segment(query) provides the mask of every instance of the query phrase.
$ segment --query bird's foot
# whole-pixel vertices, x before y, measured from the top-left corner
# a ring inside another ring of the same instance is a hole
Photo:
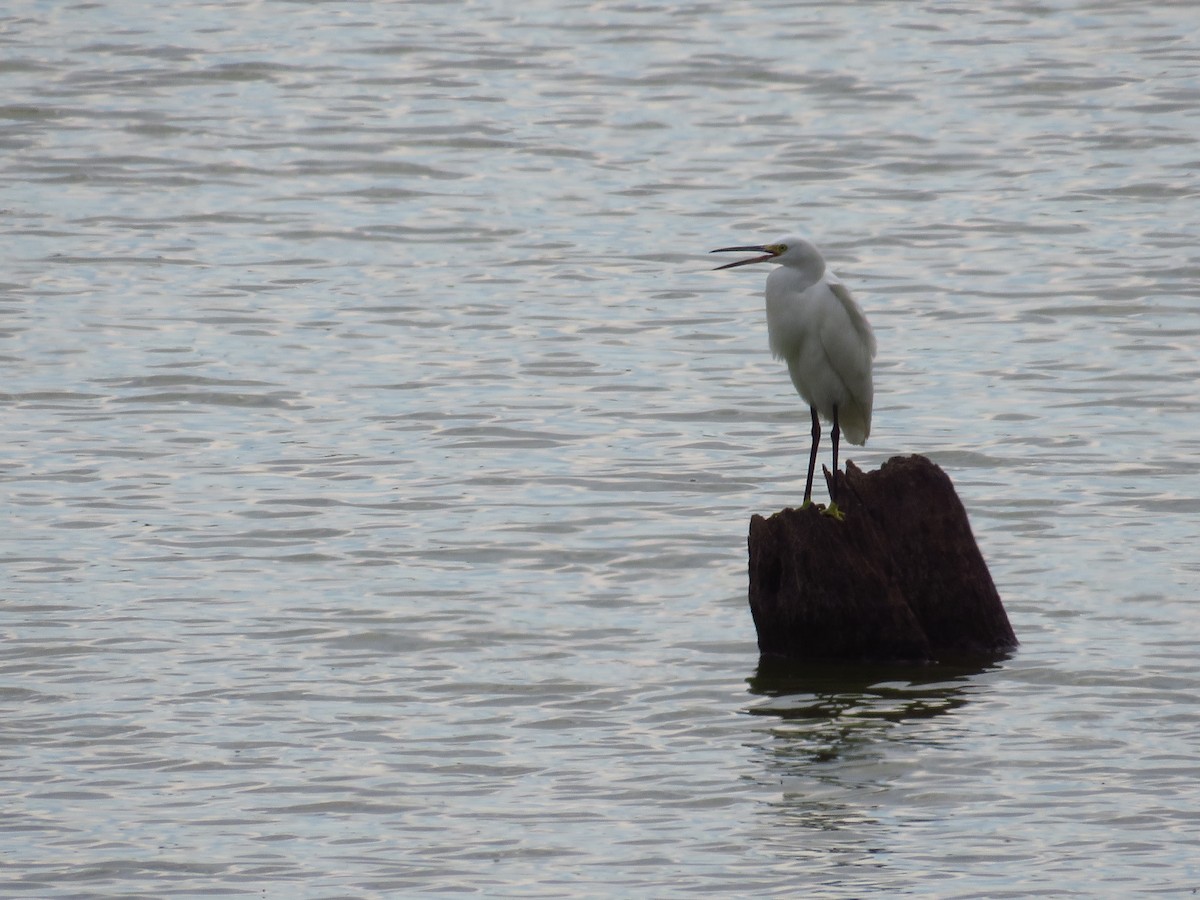
[[[838,521],[844,521],[845,517],[845,513],[840,509],[836,503],[831,501],[828,506],[821,509],[822,515],[830,517]]]

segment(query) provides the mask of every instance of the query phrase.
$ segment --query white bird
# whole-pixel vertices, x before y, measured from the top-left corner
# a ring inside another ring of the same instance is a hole
[[[756,252],[765,254],[716,267],[722,269],[770,261],[779,265],[767,278],[765,294],[769,344],[774,356],[785,360],[795,389],[809,405],[812,418],[812,440],[803,507],[809,506],[821,431],[820,417],[832,423],[833,486],[837,483],[839,435],[842,431],[852,444],[863,445],[869,436],[873,401],[872,361],[876,352],[875,336],[864,314],[844,284],[827,269],[823,256],[809,240],[788,234],[771,244],[722,248],[711,252]],[[828,514],[841,518],[833,489]]]

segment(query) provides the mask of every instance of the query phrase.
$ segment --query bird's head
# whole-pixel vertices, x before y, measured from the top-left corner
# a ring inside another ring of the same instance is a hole
[[[815,246],[808,240],[798,235],[786,235],[771,243],[763,245],[730,247],[709,251],[714,253],[729,252],[757,252],[761,255],[719,266],[717,270],[764,262],[773,262],[813,273],[817,277],[824,273],[825,266],[824,259]]]

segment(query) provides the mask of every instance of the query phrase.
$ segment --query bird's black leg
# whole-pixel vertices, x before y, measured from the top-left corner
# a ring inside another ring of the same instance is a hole
[[[806,508],[811,502],[811,496],[814,473],[818,452],[818,447],[821,434],[820,424],[816,407],[810,407],[812,422],[810,458],[803,504],[801,508]]]
[[[838,462],[840,431],[837,406],[836,403],[833,407],[832,448],[832,459],[833,467],[832,480],[830,484],[830,495],[831,504],[836,506],[836,491],[838,471]]]

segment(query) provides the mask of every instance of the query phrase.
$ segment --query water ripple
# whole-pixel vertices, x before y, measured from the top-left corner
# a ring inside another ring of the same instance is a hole
[[[0,615],[0,702],[5,706],[7,889],[33,896],[298,891],[316,896],[470,891],[531,897],[636,895],[881,896],[938,891],[957,896],[1176,894],[1197,886],[1194,663],[1197,436],[1196,53],[1187,5],[1094,3],[1084,8],[917,6],[598,6],[545,0],[513,10],[428,3],[361,8],[158,5],[131,19],[102,4],[10,14],[0,119],[7,261],[0,297],[5,443],[0,465],[11,527],[0,549],[9,587]],[[745,598],[746,519],[797,501],[807,449],[807,415],[765,347],[760,272],[711,274],[710,247],[759,242],[790,228],[809,230],[868,311],[880,341],[872,443],[843,451],[865,468],[913,451],[933,456],[954,478],[1021,640],[1020,653],[983,670],[777,669],[759,664]]]

